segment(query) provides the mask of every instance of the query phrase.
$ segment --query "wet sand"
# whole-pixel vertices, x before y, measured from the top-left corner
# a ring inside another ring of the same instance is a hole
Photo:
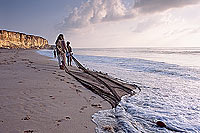
[[[5,133],[67,133],[86,133],[95,132],[96,125],[91,121],[91,115],[100,110],[112,108],[110,104],[100,97],[84,87],[72,77],[64,72],[65,71],[59,69],[56,62],[51,60],[47,57],[40,55],[34,50],[14,50],[0,49],[0,132]]]

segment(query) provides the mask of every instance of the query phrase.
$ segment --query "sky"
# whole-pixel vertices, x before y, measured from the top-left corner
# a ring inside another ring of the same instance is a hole
[[[101,48],[124,47],[200,47],[200,0],[0,0],[0,29],[4,29],[14,31],[23,32],[28,34],[32,34],[44,37],[49,41],[49,44],[54,44],[58,34],[63,33],[66,41],[67,40],[71,41],[72,47],[81,48]]]

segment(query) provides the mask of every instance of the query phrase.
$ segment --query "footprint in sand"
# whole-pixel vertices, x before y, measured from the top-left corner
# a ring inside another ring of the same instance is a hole
[[[66,121],[72,119],[68,116],[67,115],[64,119],[56,120],[56,121],[57,124],[55,125],[59,126],[61,122]]]
[[[93,100],[97,97],[94,96],[91,96],[90,99]]]
[[[72,119],[68,116],[66,116],[65,119],[67,120]]]
[[[35,62],[29,61],[30,64],[31,62],[31,64]]]
[[[64,81],[64,79],[60,79],[60,81]]]
[[[56,122],[62,122],[63,119],[59,120],[56,120]]]
[[[17,83],[21,83],[20,84],[24,82],[20,81]]]
[[[21,119],[22,120],[30,120],[31,117],[28,115],[27,116]]]
[[[80,110],[83,110],[88,107],[86,106],[82,106]]]
[[[56,120],[56,122],[60,122],[65,121],[71,119],[69,116],[66,116],[64,119]]]
[[[36,69],[38,69],[34,66],[33,66],[30,68]]]
[[[83,113],[83,110],[87,108],[87,106],[82,106],[79,112],[82,113]]]
[[[101,104],[91,104],[92,107],[98,108],[102,108]]]
[[[9,62],[13,62],[13,63],[18,61],[13,60],[15,61],[11,61]]]
[[[78,86],[74,85],[72,86],[76,87]]]
[[[64,76],[59,74],[56,76],[64,77],[66,76]]]
[[[33,130],[28,130],[24,131],[24,133],[33,133],[35,131]]]
[[[87,103],[90,103],[90,99],[89,101],[86,97],[83,97]]]
[[[29,61],[29,59],[22,59],[22,61]]]
[[[101,100],[100,103],[102,103],[106,101],[107,100]]]
[[[77,89],[76,90],[77,95],[78,94],[82,92],[81,90]]]
[[[52,95],[48,96],[52,99],[54,99],[56,98],[52,96]]]

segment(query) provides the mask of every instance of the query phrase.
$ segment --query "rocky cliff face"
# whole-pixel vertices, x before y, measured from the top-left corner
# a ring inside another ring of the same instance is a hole
[[[0,30],[0,48],[18,48],[31,49],[29,48],[38,49],[47,48],[49,47],[48,42],[47,40],[41,37],[32,35],[27,35],[23,33],[8,31],[4,30]]]

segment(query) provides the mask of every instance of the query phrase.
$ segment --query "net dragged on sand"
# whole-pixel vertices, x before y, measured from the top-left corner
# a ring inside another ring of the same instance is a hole
[[[130,84],[120,81],[100,72],[95,72],[85,68],[76,58],[72,56],[72,58],[76,65],[79,69],[69,69],[65,66],[64,68],[65,72],[72,76],[73,77],[85,87],[101,97],[111,104],[111,105],[113,108],[117,106],[120,101],[122,96],[130,94],[130,95],[134,95],[136,92],[136,90],[139,90],[140,92],[140,88],[136,85],[134,84]]]

